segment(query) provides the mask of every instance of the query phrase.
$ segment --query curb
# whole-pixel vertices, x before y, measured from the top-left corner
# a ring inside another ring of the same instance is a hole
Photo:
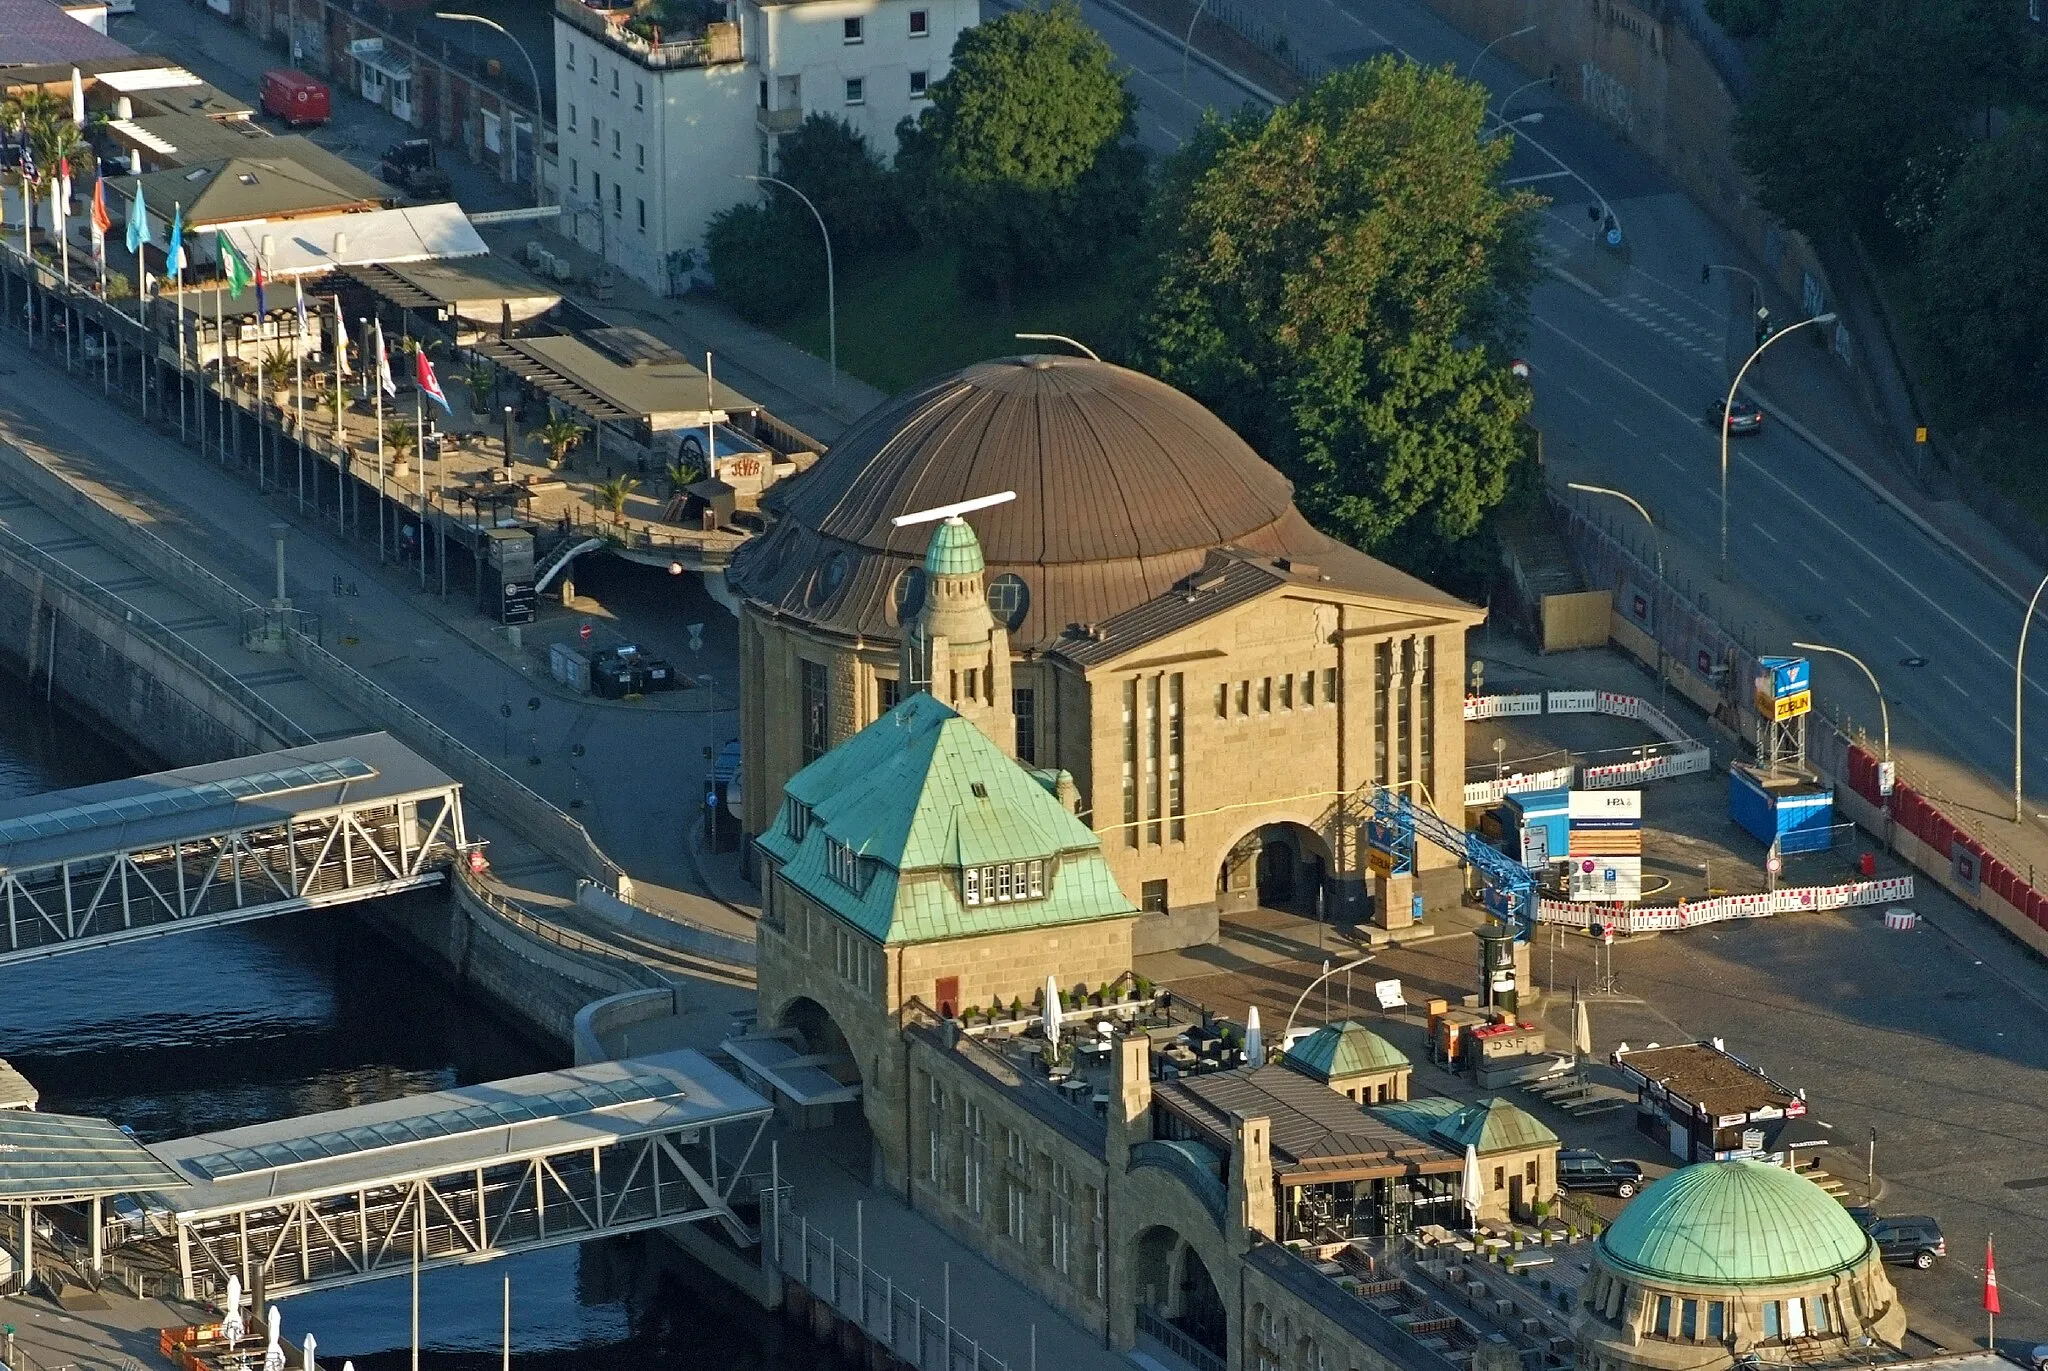
[[[1276,108],[1286,103],[1284,99],[1247,78],[1199,48],[1188,46],[1186,50],[1192,58],[1215,74],[1268,106]],[[1184,39],[1114,0],[1092,0],[1096,4],[1157,39],[1177,47],[1184,46]],[[1000,7],[1013,10],[1021,7],[1010,0],[992,0]]]

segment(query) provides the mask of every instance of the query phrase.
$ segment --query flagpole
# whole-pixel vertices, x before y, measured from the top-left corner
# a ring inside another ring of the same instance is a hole
[[[264,387],[266,358],[263,347],[265,316],[260,310],[255,316],[257,335],[257,356],[255,393],[256,449],[259,491],[265,490],[265,444]]]
[[[428,534],[424,461],[422,396],[416,381],[415,396],[415,446],[420,509],[419,566],[421,590],[425,591],[427,582],[426,565]]]
[[[294,406],[295,412],[294,435],[297,446],[298,502],[302,518],[305,511],[305,485],[304,350],[307,333],[302,284],[295,280],[297,311],[297,328],[294,345],[295,397]]]
[[[374,396],[376,438],[378,457],[378,482],[377,495],[380,523],[380,564],[383,558],[384,544],[383,534],[384,524],[383,508],[385,503],[384,491],[386,464],[386,448],[383,411],[383,375],[386,365],[380,330],[378,337],[379,341],[368,382]]]
[[[225,282],[216,286],[217,397],[220,403],[219,424],[220,459],[223,466],[227,463],[228,425],[226,402],[226,341],[224,317]]]
[[[342,481],[345,453],[343,415],[346,404],[346,395],[343,385],[343,371],[347,342],[344,319],[337,294],[333,299],[336,326],[335,341],[335,462],[337,473],[337,508],[338,530],[345,534],[345,505]]]

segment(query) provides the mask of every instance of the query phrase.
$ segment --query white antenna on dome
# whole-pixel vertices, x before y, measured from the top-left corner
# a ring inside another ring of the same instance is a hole
[[[1014,491],[999,492],[921,511],[895,516],[891,525],[898,528],[935,521],[961,522],[963,515],[1009,502],[1017,498]]]
[[[1098,362],[1102,360],[1097,353],[1086,345],[1069,336],[1051,333],[1019,332],[1014,335],[1017,339],[1036,341],[1053,341],[1067,344],[1085,355],[1089,358]]]

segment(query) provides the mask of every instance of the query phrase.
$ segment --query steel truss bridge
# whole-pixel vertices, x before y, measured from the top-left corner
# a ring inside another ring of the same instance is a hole
[[[0,803],[0,965],[176,932],[363,900],[441,883],[448,865],[467,845],[458,784],[383,732]]]
[[[768,1102],[695,1051],[681,1051],[464,1088],[149,1146],[149,1150],[190,1182],[188,1188],[161,1192],[154,1202],[172,1211],[170,1238],[148,1240],[159,1249],[174,1246],[178,1286],[187,1300],[211,1299],[233,1275],[259,1300],[353,1284],[423,1269],[474,1263],[521,1252],[680,1223],[715,1221],[742,1245],[758,1243],[759,1232],[736,1212],[736,1203],[754,1204],[767,1158],[758,1145],[772,1110]]]

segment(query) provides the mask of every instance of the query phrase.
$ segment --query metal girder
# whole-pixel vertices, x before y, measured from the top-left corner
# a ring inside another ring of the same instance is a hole
[[[1413,846],[1417,835],[1454,854],[1477,869],[1488,886],[1487,907],[1502,921],[1515,925],[1519,940],[1526,941],[1533,935],[1536,911],[1536,884],[1529,871],[1475,834],[1463,831],[1426,806],[1413,804],[1407,796],[1380,786],[1374,792],[1368,840],[1391,851],[1412,870]]]
[[[333,806],[261,824],[216,831],[39,866],[0,867],[0,965],[173,932],[358,901],[439,883],[465,841],[458,786],[444,790]]]
[[[184,1298],[199,1301],[220,1292],[231,1274],[267,1298],[365,1282],[410,1271],[416,1247],[422,1268],[477,1263],[513,1253],[712,1218],[745,1244],[759,1240],[731,1207],[745,1164],[720,1171],[716,1138],[721,1128],[747,1131],[742,1157],[750,1157],[768,1122],[763,1116],[648,1133],[593,1148],[583,1143],[558,1152],[471,1164],[428,1176],[398,1174],[332,1193],[263,1201],[226,1210],[178,1215],[174,1236],[159,1241],[178,1264]],[[404,1162],[404,1149],[393,1149],[393,1167]]]

